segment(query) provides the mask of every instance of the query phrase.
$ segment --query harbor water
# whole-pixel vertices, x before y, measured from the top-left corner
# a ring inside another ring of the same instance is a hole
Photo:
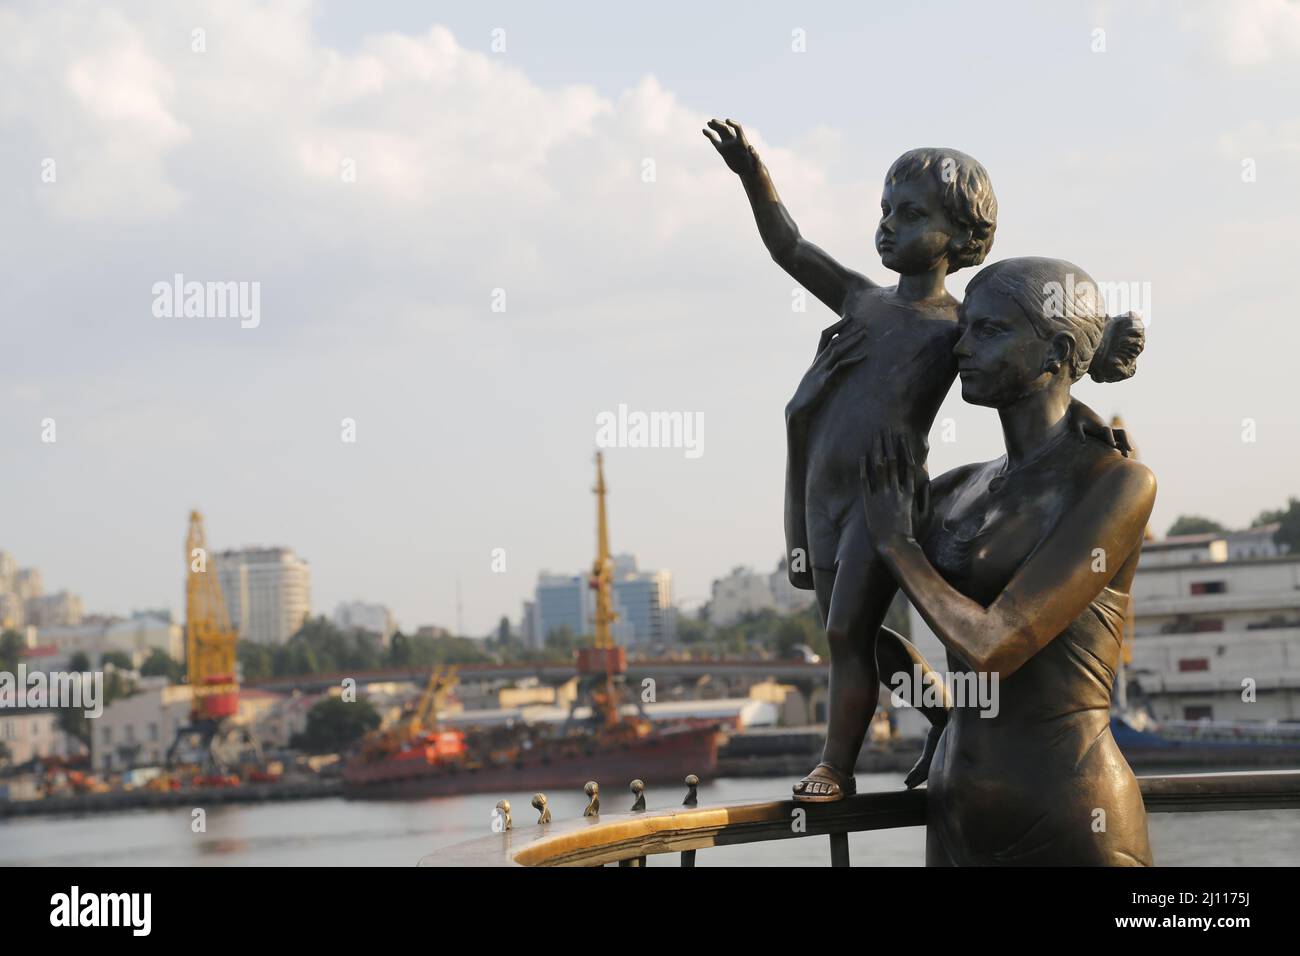
[[[26,817],[0,821],[0,865],[127,866],[414,866],[421,857],[441,847],[491,834],[495,797],[475,795],[399,802],[348,801],[341,798],[216,806],[206,810],[205,832],[193,832],[193,808],[129,811],[70,817]],[[1151,814],[1148,823],[1158,865],[1260,866],[1294,865],[1300,855],[1300,813],[1290,809],[1240,812]],[[829,864],[828,839],[820,836],[699,851],[697,866],[824,866]],[[849,835],[853,865],[920,866],[925,861],[923,827]],[[790,781],[784,778],[721,779],[699,787],[700,804],[779,799],[788,796]],[[587,801],[579,788],[570,793],[547,793],[555,820],[578,817]],[[515,828],[535,826],[536,813],[529,805],[531,792],[500,794],[511,801]],[[859,774],[860,792],[901,789],[902,774]],[[659,787],[646,792],[649,809],[679,807],[685,790]],[[606,785],[602,793],[602,808],[619,813],[631,808],[632,794]],[[650,857],[650,865],[678,865],[678,856]]]

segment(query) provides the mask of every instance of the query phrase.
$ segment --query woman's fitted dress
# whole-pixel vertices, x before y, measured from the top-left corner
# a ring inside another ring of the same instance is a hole
[[[1143,801],[1138,783],[1110,733],[1111,692],[1120,654],[1127,595],[1108,587],[1063,631],[997,687],[999,713],[989,719],[972,705],[953,709],[932,761],[928,785],[927,864],[932,865],[1152,865]],[[968,593],[971,545],[936,520],[925,546],[932,563],[955,589]]]

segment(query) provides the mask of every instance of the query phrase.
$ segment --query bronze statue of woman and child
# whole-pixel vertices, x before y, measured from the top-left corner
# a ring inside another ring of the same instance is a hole
[[[882,286],[851,270],[802,237],[739,123],[712,120],[703,132],[744,185],[763,241],[775,261],[840,318],[822,333],[815,357],[787,407],[786,554],[791,583],[814,591],[831,650],[829,719],[822,762],[793,788],[796,802],[833,802],[855,793],[853,769],[877,704],[881,678],[918,667],[929,681],[939,678],[909,641],[881,624],[900,586],[946,649],[949,671],[997,676],[998,708],[993,716],[969,706],[915,702],[933,725],[923,755],[905,781],[910,788],[927,781],[927,865],[1151,865],[1152,857],[1140,787],[1110,733],[1109,714],[1131,584],[1156,489],[1153,474],[1129,455],[1127,441],[1069,393],[1084,373],[1103,383],[1130,377],[1144,343],[1143,323],[1132,314],[1108,318],[1092,278],[1067,260],[1028,257],[995,262],[973,276],[960,303],[944,287],[948,273],[984,262],[993,242],[998,205],[983,165],[957,150],[924,148],[905,152],[886,173],[875,240],[884,267],[899,274],[896,286]],[[931,480],[926,469],[929,429],[955,377],[965,402],[997,409],[1007,449],[1000,459],[958,467]]]

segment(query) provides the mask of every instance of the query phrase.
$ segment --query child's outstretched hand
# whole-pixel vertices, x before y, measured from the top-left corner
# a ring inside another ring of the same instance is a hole
[[[754,174],[758,167],[758,158],[753,146],[748,143],[741,125],[729,119],[724,123],[714,119],[708,122],[708,126],[714,133],[707,129],[702,130],[703,135],[712,143],[732,171],[742,177]]]
[[[1131,450],[1123,430],[1112,430],[1089,406],[1073,398],[1066,414],[1069,420],[1068,425],[1082,443],[1090,435],[1097,438],[1127,457]]]

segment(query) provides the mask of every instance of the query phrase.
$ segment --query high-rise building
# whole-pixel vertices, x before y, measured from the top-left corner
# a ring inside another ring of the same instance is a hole
[[[53,594],[29,598],[25,603],[26,623],[38,627],[72,627],[80,624],[84,615],[84,609],[80,596],[64,591]]]
[[[617,617],[611,628],[613,639],[625,646],[674,640],[676,630],[672,599],[672,576],[670,571],[640,571],[633,555],[621,554],[612,557],[612,576],[613,608]],[[591,635],[594,625],[594,594],[587,574],[561,575],[544,572],[539,575],[533,601],[525,604],[526,625],[522,629],[534,646],[541,646],[550,634],[564,627],[577,636]]]
[[[64,591],[49,595],[45,595],[42,574],[37,568],[19,568],[14,558],[8,552],[0,551],[0,629],[18,629],[25,626],[38,627],[74,627],[83,623],[84,609],[80,596]]]
[[[25,603],[14,594],[8,591],[0,590],[0,630],[20,629],[26,624]]]
[[[543,571],[539,576],[532,609],[534,623],[532,629],[534,639],[542,645],[552,633],[564,628],[576,636],[586,635],[591,632],[594,613],[594,600],[586,575],[558,575]]]
[[[12,590],[23,602],[42,596],[44,592],[42,575],[39,569],[33,568],[19,569],[12,577]]]
[[[613,626],[614,635],[619,644],[636,645],[671,642],[675,637],[676,630],[672,599],[672,572],[662,571],[631,571],[613,580],[612,587],[617,618]]]
[[[531,601],[524,601],[519,630],[524,647],[537,649],[543,645],[538,632],[535,611],[535,603]]]
[[[241,639],[265,644],[282,644],[299,629],[310,612],[310,566],[289,548],[275,547],[223,551],[216,556],[217,572],[232,626],[237,630]]]

